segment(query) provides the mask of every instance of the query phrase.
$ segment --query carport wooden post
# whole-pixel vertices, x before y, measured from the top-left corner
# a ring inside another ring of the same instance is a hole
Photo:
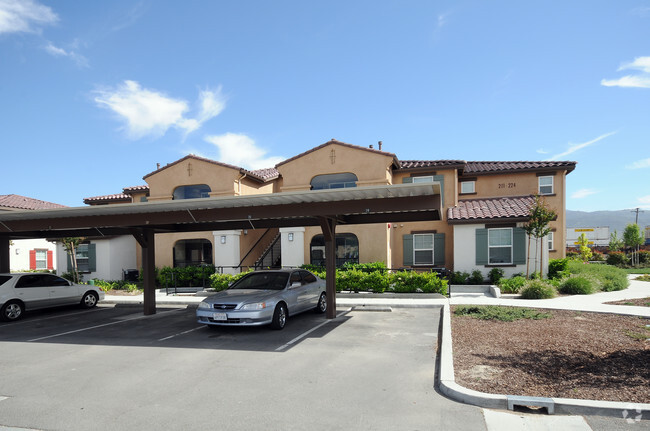
[[[8,236],[4,235],[0,235],[0,273],[10,273],[10,241]]]
[[[131,233],[142,248],[142,255],[144,299],[144,315],[151,315],[156,313],[155,286],[155,248],[154,233],[153,229],[148,228],[146,229],[132,229]]]
[[[327,308],[326,315],[327,319],[332,319],[336,317],[336,255],[335,242],[336,218],[320,217],[320,222],[325,242],[326,279]]]

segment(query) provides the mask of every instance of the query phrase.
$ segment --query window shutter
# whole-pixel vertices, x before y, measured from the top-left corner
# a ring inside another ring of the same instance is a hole
[[[475,234],[476,256],[476,265],[488,265],[488,233],[487,229],[481,229],[476,229]]]
[[[439,233],[434,235],[434,259],[433,264],[436,266],[444,266],[445,262],[445,233]]]
[[[89,271],[91,272],[95,272],[96,270],[96,244],[88,244],[88,259]]]
[[[73,268],[72,267],[72,262],[71,258],[70,253],[64,250],[66,254],[67,268],[67,272],[71,272]]]
[[[526,234],[523,228],[513,228],[513,264],[526,264]]]
[[[36,250],[30,250],[29,253],[29,262],[30,270],[35,270],[36,268]]]
[[[409,234],[405,234],[407,235],[403,235],[403,266],[413,266],[413,235]]]
[[[403,183],[411,183],[413,182],[413,178],[411,177],[404,177],[403,179]]]
[[[444,175],[435,175],[433,176],[433,180],[434,182],[438,182],[440,183],[441,195],[441,205],[444,209],[445,205],[444,200]]]
[[[49,270],[53,270],[53,252],[52,250],[48,250],[47,253],[47,269]]]

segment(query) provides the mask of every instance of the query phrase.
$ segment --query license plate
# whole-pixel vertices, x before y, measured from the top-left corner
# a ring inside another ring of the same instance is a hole
[[[213,320],[218,321],[226,321],[227,319],[227,314],[225,313],[213,313]]]

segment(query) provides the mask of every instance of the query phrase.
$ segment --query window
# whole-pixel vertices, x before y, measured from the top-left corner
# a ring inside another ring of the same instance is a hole
[[[82,273],[86,272],[90,272],[89,259],[89,244],[79,244],[76,249],[76,259],[78,272]]]
[[[190,239],[186,240],[181,240],[176,242],[173,248],[173,262],[174,267],[179,267],[196,266],[213,263],[212,252],[212,243],[206,239]]]
[[[341,234],[337,234],[335,239],[336,261],[336,266],[339,267],[348,262],[355,263],[359,263],[359,243],[356,235],[349,233],[345,233]],[[310,262],[312,265],[325,266],[325,243],[323,235],[317,235],[312,238],[310,245]]]
[[[475,181],[462,181],[461,184],[461,194],[468,194],[475,193]]]
[[[414,265],[432,265],[434,260],[434,249],[433,234],[413,234],[413,259]]]
[[[415,183],[431,183],[434,181],[433,176],[420,176],[418,177],[412,177],[412,182]]]
[[[36,249],[35,252],[36,265],[35,269],[38,270],[43,270],[48,269],[47,260],[47,249]]]
[[[552,176],[540,176],[538,180],[539,184],[539,194],[542,195],[554,194],[553,187],[553,181],[554,177]]]
[[[548,249],[550,250],[554,250],[553,244],[554,238],[554,232],[549,232],[548,236],[547,237],[548,245]]]
[[[512,264],[512,257],[513,233],[512,228],[497,228],[493,229],[488,229],[488,264]]]
[[[314,190],[328,189],[356,187],[356,183],[358,179],[356,175],[352,173],[339,173],[335,174],[328,174],[315,176],[311,181],[311,189]]]
[[[173,200],[190,199],[201,198],[205,198],[209,197],[209,193],[211,192],[211,188],[207,185],[203,184],[193,185],[180,186],[174,189],[173,196]]]

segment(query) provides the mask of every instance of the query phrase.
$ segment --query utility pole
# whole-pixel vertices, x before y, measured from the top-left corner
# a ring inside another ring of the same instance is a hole
[[[639,212],[645,212],[641,210],[637,207],[636,209],[631,211],[632,213],[636,213],[635,224],[639,225],[638,224],[638,220]]]

